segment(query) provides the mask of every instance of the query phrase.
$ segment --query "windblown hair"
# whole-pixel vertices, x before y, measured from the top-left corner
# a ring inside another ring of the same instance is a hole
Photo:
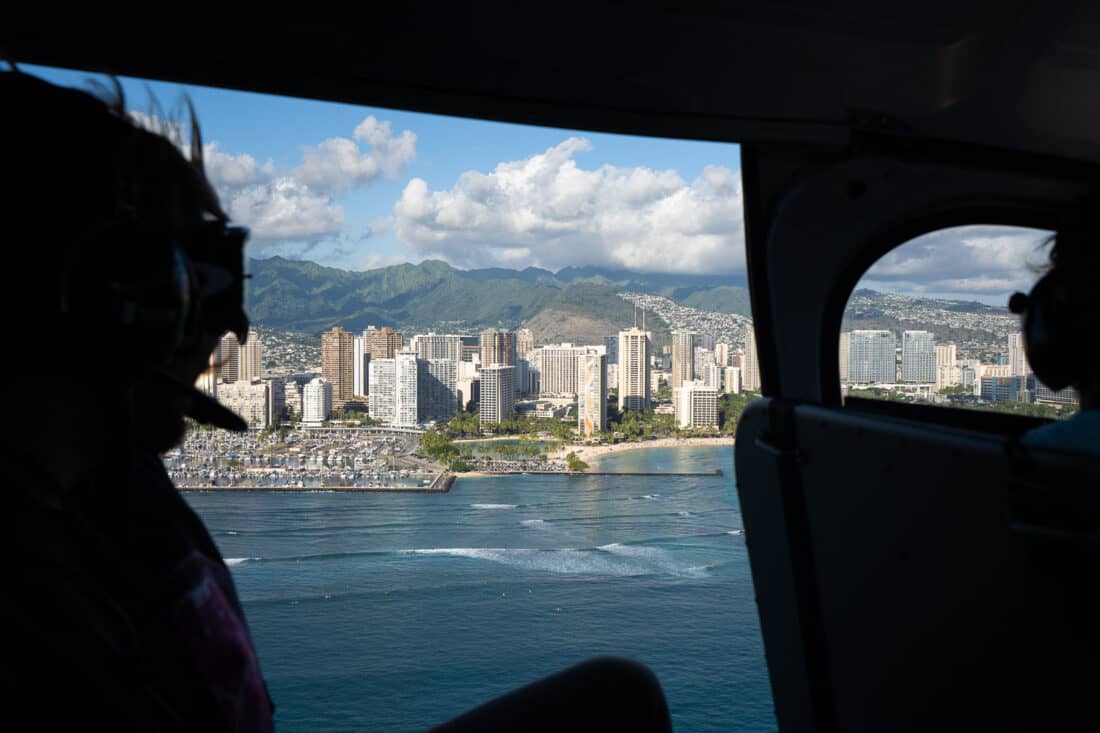
[[[206,212],[222,220],[228,219],[221,206],[205,172],[204,152],[201,128],[192,101],[187,94],[182,95],[180,107],[186,108],[188,135],[184,135],[184,124],[180,122],[181,110],[168,115],[151,89],[147,87],[149,100],[147,113],[141,113],[128,106],[124,90],[117,78],[111,75],[109,85],[94,79],[87,81],[91,94],[105,105],[109,113],[118,120],[127,122],[135,128],[168,141],[191,166],[193,186],[202,191]]]

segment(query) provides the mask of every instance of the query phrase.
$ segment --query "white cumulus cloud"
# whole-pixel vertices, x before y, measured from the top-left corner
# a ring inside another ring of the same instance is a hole
[[[491,172],[466,171],[449,190],[432,191],[423,179],[411,179],[394,208],[396,236],[422,257],[441,257],[460,267],[500,266],[509,267],[539,266],[555,270],[567,266],[592,265],[655,272],[715,273],[744,271],[744,248],[740,173],[721,166],[707,166],[699,177],[688,183],[676,171],[606,165],[586,171],[573,158],[592,148],[585,138],[572,137],[540,154],[522,160],[499,163]]]
[[[983,296],[1004,294],[1016,290],[1028,290],[1037,278],[1037,271],[1044,264],[1047,252],[1042,246],[1050,233],[1034,229],[988,226],[966,226],[947,229],[925,235],[904,243],[881,258],[865,275],[863,286],[916,294],[927,293]]]
[[[294,176],[313,190],[335,196],[341,195],[352,188],[368,184],[379,175],[394,178],[404,166],[416,157],[416,135],[406,129],[400,136],[394,137],[389,122],[379,121],[373,116],[368,116],[354,129],[354,139],[336,137],[325,140],[317,145],[303,148],[303,163],[294,170]]]
[[[332,239],[344,234],[344,209],[337,199],[350,190],[368,185],[378,176],[393,177],[416,156],[416,135],[407,129],[395,137],[389,123],[369,116],[357,125],[352,138],[331,138],[316,145],[303,147],[303,162],[291,170],[279,172],[271,159],[261,165],[251,154],[224,152],[216,140],[204,145],[204,158],[207,175],[217,191],[223,206],[233,221],[251,228],[251,250],[255,251],[292,242],[305,243],[307,251],[319,241]]]
[[[305,185],[291,177],[279,177],[265,183],[248,186],[235,192],[223,202],[232,221],[251,227],[252,241],[260,247],[288,240],[305,241],[309,242],[338,235],[344,227],[344,208],[326,196],[314,193]]]
[[[274,177],[275,173],[274,163],[269,159],[264,165],[259,165],[254,157],[246,153],[234,155],[222,152],[218,148],[219,143],[215,141],[204,145],[203,152],[204,167],[209,180],[218,190],[233,189],[265,182]]]

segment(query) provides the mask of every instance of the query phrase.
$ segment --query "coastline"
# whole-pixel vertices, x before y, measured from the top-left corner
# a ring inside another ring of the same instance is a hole
[[[565,456],[570,452],[575,452],[577,458],[586,462],[598,459],[606,455],[635,450],[658,448],[668,448],[706,446],[710,447],[719,446],[733,446],[735,442],[733,436],[718,436],[720,437],[660,438],[648,441],[626,442],[610,445],[576,446],[568,445],[548,455],[549,460],[565,460]]]

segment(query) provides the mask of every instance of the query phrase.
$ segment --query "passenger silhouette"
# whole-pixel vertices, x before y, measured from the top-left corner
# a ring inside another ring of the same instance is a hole
[[[9,570],[5,577],[3,715],[37,729],[268,731],[273,727],[272,707],[230,574],[204,526],[172,486],[157,455],[182,437],[185,413],[225,427],[243,427],[239,420],[192,388],[222,331],[248,332],[241,304],[244,232],[231,228],[201,170],[201,140],[194,124],[190,162],[174,141],[134,124],[120,99],[109,102],[14,71],[0,74],[0,129],[5,143],[3,208],[8,260],[2,292],[10,342],[4,366],[10,395],[4,429],[5,469],[11,483],[3,539]]]
[[[1100,221],[1097,217],[1096,201],[1090,200],[1079,204],[1066,216],[1053,237],[1048,269],[1027,295],[1015,293],[1010,300],[1009,307],[1013,312],[1021,315],[1026,356],[1037,379],[1045,386],[1056,391],[1072,387],[1079,398],[1081,411],[1067,420],[1057,421],[1028,432],[1023,437],[1023,444],[1050,447],[1070,451],[1100,454],[1100,353],[1094,333],[1100,310],[1100,301],[1097,296],[1097,276],[1100,271]]]
[[[1,618],[9,640],[4,653],[3,714],[37,729],[271,731],[274,711],[230,573],[204,525],[171,484],[158,455],[182,439],[186,416],[224,428],[245,429],[243,421],[193,388],[223,332],[231,329],[244,342],[250,325],[243,311],[243,231],[230,226],[202,169],[201,135],[192,119],[189,156],[174,135],[147,130],[130,119],[121,97],[107,101],[14,71],[0,74],[0,132],[9,150],[3,159],[5,232],[9,262],[0,296],[9,318],[10,347],[4,366],[10,396],[2,443],[11,488],[3,540],[9,569]],[[440,726],[439,730],[672,730],[667,705],[655,676],[640,663],[598,657],[513,691]]]

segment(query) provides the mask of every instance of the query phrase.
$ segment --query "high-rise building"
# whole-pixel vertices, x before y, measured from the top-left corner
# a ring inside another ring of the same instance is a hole
[[[353,396],[359,398],[366,398],[369,394],[369,364],[370,360],[369,341],[369,335],[362,335],[354,338],[353,349]]]
[[[385,359],[373,358],[373,353],[369,366],[370,391],[368,401],[368,408],[370,417],[388,424],[394,423],[396,411],[396,364],[393,358]]]
[[[936,381],[936,357],[934,336],[931,332],[919,330],[904,330],[902,336],[902,381],[910,383],[932,383]]]
[[[224,406],[238,415],[251,427],[266,427],[269,422],[269,403],[270,393],[268,387],[258,379],[253,380],[238,380],[231,383],[223,384],[219,394],[219,402]]]
[[[578,356],[578,383],[576,389],[578,400],[578,428],[582,435],[589,436],[606,431],[607,399],[607,356],[603,353],[592,351]]]
[[[462,362],[475,362],[480,364],[481,358],[480,336],[462,336]]]
[[[228,332],[221,337],[219,346],[220,362],[218,377],[223,383],[231,383],[237,381],[239,377],[240,345],[237,337],[233,332]]]
[[[642,411],[650,409],[651,399],[650,370],[650,336],[645,330],[634,327],[619,332],[619,386],[618,393],[620,410]]]
[[[458,363],[462,358],[462,337],[457,335],[447,335],[430,333],[414,335],[412,340],[411,349],[416,352],[418,358],[426,360],[435,359],[447,359]]]
[[[525,358],[517,358],[516,362],[515,385],[517,398],[525,394],[530,394],[530,362]]]
[[[314,379],[304,386],[302,393],[302,419],[303,423],[318,425],[327,420],[332,411],[332,385],[322,377]]]
[[[339,327],[335,327],[330,331],[322,333],[322,376],[331,387],[333,409],[342,409],[348,401],[354,400],[354,338],[353,334]]]
[[[662,386],[668,386],[670,373],[666,371],[662,371],[657,369],[650,369],[650,392],[652,396],[661,390]]]
[[[1076,390],[1070,387],[1057,391],[1052,390],[1038,380],[1034,374],[1028,376],[1029,384],[1031,388],[1034,401],[1040,403],[1075,405],[1079,404],[1079,398]]]
[[[480,360],[476,362],[468,361],[460,361],[457,365],[457,379],[460,381],[467,379],[476,378],[480,367]]]
[[[701,365],[702,369],[696,368],[700,373],[699,377],[707,387],[712,387],[718,390],[721,386],[721,379],[722,375],[719,366],[713,362],[708,362]]]
[[[526,393],[529,395],[538,395],[541,390],[541,373],[539,364],[537,360],[528,363],[528,383]]]
[[[385,327],[369,332],[369,349],[372,359],[392,359],[397,352],[401,351],[404,345],[403,334],[389,327]]]
[[[404,426],[416,426],[419,421],[419,367],[416,353],[412,351],[400,351],[394,356],[395,366],[395,385],[394,424]]]
[[[696,336],[695,332],[681,331],[672,331],[672,367],[671,386],[673,390],[677,389],[684,383],[694,380]]]
[[[249,381],[261,378],[262,372],[262,359],[263,355],[261,341],[255,329],[249,329],[245,343],[239,345],[239,351],[238,380]]]
[[[936,367],[936,375],[935,390],[938,392],[948,388],[958,386],[963,384],[963,371],[966,367],[944,365]]]
[[[464,411],[469,409],[471,405],[480,401],[480,380],[477,376],[460,379],[457,383],[457,394],[459,405],[459,409]]]
[[[963,367],[958,364],[956,343],[935,345],[935,388],[937,392],[950,387],[962,385]]]
[[[994,401],[1007,401],[1030,402],[1031,398],[1027,376],[989,376],[981,378],[980,394],[983,399]]]
[[[514,380],[515,366],[499,365],[483,366],[480,373],[480,407],[479,424],[482,428],[497,424],[508,418],[514,408],[514,397],[515,393]]]
[[[534,335],[530,328],[522,328],[515,333],[517,359],[529,359],[529,354],[535,349]]]
[[[608,367],[618,364],[618,359],[619,339],[618,335],[609,335],[603,337],[603,342],[606,350]],[[617,384],[617,382],[611,381],[610,384]]]
[[[545,345],[535,350],[536,359],[540,376],[539,396],[550,397],[575,397],[578,381],[578,358],[587,352],[587,348],[565,343],[558,345]]]
[[[217,399],[218,365],[220,357],[220,341],[209,358],[207,369],[197,377],[195,388],[212,398]]]
[[[432,420],[443,422],[455,416],[458,404],[457,383],[457,361],[450,359],[419,359],[418,363],[419,373],[419,421]]]
[[[935,345],[935,363],[937,368],[945,366],[952,367],[957,366],[957,346],[953,343]]]
[[[746,342],[744,358],[742,364],[742,387],[745,391],[760,392],[762,388],[757,349],[757,343],[754,329],[750,328],[746,336]]]
[[[738,394],[741,390],[741,367],[728,366],[724,368],[723,383],[723,388],[724,392],[732,394]]]
[[[980,364],[977,368],[977,379],[983,379],[989,377],[1005,377],[1012,376],[1012,367],[1006,364],[1002,365],[1000,364]]]
[[[684,384],[673,392],[677,395],[677,402],[675,412],[680,427],[718,427],[718,390],[713,387],[707,386],[698,381],[693,381]]]
[[[288,380],[285,385],[285,408],[288,414],[298,415],[302,415],[303,409],[303,394],[302,385],[293,380]]]
[[[728,343],[718,342],[714,348],[714,356],[716,364],[720,367],[725,367],[729,365],[730,350],[730,346]]]
[[[977,368],[965,364],[960,367],[960,385],[974,389],[980,393],[980,382],[977,375]]]
[[[492,330],[481,333],[480,338],[481,360],[482,366],[505,365],[514,366],[516,358],[516,347],[515,334],[504,330]]]
[[[285,415],[286,393],[286,384],[283,378],[273,378],[262,380],[268,392],[267,399],[268,408],[267,425],[278,425]]]
[[[893,383],[896,381],[896,354],[894,333],[888,330],[855,330],[849,333],[849,355],[848,362],[849,384]]]
[[[713,350],[696,345],[694,350],[693,371],[693,379],[699,379],[703,378],[704,369],[706,364],[716,364]]]
[[[1022,333],[1009,334],[1008,347],[1008,359],[1013,375],[1020,376],[1025,376],[1033,372],[1027,360]]]
[[[839,349],[839,363],[840,381],[843,385],[849,382],[849,332],[843,332],[840,334]]]

